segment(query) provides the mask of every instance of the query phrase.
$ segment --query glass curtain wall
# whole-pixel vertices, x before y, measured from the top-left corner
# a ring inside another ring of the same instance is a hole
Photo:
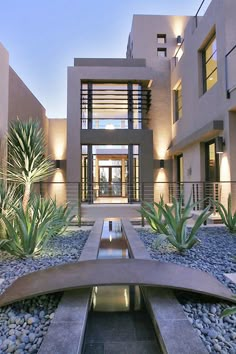
[[[83,83],[81,90],[81,109],[82,129],[142,129],[142,124],[144,117],[150,106],[150,91],[142,89],[141,84],[131,83]]]
[[[140,187],[139,178],[140,174],[139,159],[139,145],[83,145],[82,148],[82,197],[82,201],[92,203],[129,203],[139,201],[140,195]]]

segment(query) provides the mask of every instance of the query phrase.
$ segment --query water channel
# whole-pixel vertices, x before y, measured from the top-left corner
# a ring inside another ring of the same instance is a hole
[[[91,308],[88,317],[83,350],[83,354],[124,354],[141,354],[145,353],[150,354],[157,354],[161,353],[155,334],[152,322],[146,310],[145,305],[138,286],[133,287],[122,285],[120,286],[101,286],[93,288],[91,300]],[[122,231],[122,226],[120,220],[115,219],[113,220],[104,220],[103,228],[98,253],[98,259],[114,258],[130,258],[129,252],[126,239]]]

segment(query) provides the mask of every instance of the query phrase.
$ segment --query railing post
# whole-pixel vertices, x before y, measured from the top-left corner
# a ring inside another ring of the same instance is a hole
[[[82,183],[78,182],[78,226],[81,227],[81,184]]]
[[[144,196],[144,182],[142,182],[141,185],[141,208],[143,206]],[[142,227],[146,226],[145,225],[145,220],[143,214],[141,214],[142,216]]]

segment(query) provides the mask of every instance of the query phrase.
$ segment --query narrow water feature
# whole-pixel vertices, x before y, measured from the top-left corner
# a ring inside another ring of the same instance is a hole
[[[83,354],[111,354],[115,353],[140,354],[146,353],[151,354],[157,354],[161,353],[150,318],[141,299],[140,291],[138,286],[133,287],[123,285],[119,286],[104,286],[94,287],[92,294],[92,299],[91,308],[88,317],[86,332],[84,342]],[[98,259],[115,258],[130,258],[126,239],[122,231],[121,220],[113,220],[104,220],[103,228],[98,253]]]

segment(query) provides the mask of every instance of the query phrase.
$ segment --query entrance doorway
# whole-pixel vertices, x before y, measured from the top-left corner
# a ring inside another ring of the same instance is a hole
[[[122,167],[120,166],[99,166],[99,197],[118,197],[122,196]]]

